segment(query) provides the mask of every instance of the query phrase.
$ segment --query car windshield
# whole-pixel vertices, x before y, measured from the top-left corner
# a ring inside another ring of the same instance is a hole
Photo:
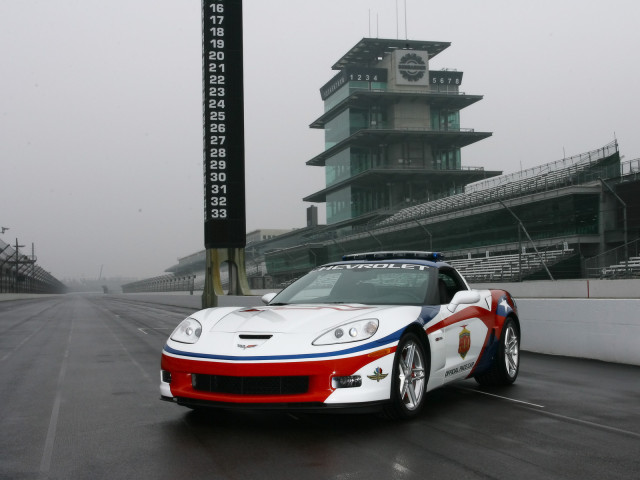
[[[354,303],[380,305],[420,305],[425,303],[430,285],[437,280],[437,268],[425,265],[396,263],[350,263],[352,264],[329,265],[317,268],[287,287],[273,299],[272,304],[333,303]]]

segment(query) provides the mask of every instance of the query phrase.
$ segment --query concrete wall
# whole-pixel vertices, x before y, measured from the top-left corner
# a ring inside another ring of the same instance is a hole
[[[624,280],[586,280],[532,281],[518,283],[498,282],[492,283],[474,284],[470,285],[477,289],[488,289],[495,288],[507,290],[516,298],[579,298],[628,299],[640,299],[640,279],[626,279]]]
[[[595,359],[611,362],[640,365],[640,299],[550,299],[516,298],[522,329],[521,346],[523,350],[549,354]]]
[[[522,349],[540,353],[596,359],[604,361],[640,365],[640,280],[585,280],[535,281],[519,283],[472,284],[473,289],[498,288],[509,291],[517,301],[522,328]]]

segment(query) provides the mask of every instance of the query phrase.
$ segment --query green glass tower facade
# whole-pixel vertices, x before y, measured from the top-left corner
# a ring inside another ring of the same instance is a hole
[[[325,189],[305,197],[305,201],[326,203],[327,225],[345,227],[366,222],[382,213],[386,214],[413,205],[462,192],[466,184],[500,174],[477,167],[462,167],[461,148],[488,137],[492,134],[460,127],[460,110],[482,99],[480,95],[468,95],[461,91],[463,72],[452,70],[431,71],[428,66],[431,59],[450,45],[444,42],[376,39],[363,38],[332,67],[339,72],[319,90],[324,103],[324,114],[310,124],[311,128],[324,129],[326,149],[306,164],[325,168]]]

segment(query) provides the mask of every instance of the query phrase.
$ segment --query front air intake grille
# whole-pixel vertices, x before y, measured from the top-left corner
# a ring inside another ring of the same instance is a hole
[[[195,390],[217,393],[244,395],[279,395],[302,394],[307,392],[309,387],[309,377],[305,376],[282,376],[260,377],[240,377],[200,374],[191,374],[192,385]]]

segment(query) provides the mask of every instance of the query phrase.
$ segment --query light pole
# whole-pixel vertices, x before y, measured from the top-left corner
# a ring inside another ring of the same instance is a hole
[[[415,219],[413,219],[414,222],[418,224],[418,226],[424,230],[429,236],[429,251],[433,251],[432,238],[432,234],[421,224]]]
[[[542,264],[548,275],[551,280],[555,280],[552,275],[548,268],[544,259],[536,248],[535,244],[524,226],[524,225],[517,215],[501,200],[497,200],[516,220],[519,224],[520,227],[527,237],[531,243],[536,253],[540,259]]]
[[[629,276],[629,268],[628,264],[629,260],[628,247],[628,241],[627,218],[627,206],[625,202],[618,196],[611,186],[610,186],[601,178],[599,178],[600,182],[611,192],[616,199],[623,207],[623,223],[624,235],[625,257],[625,274]]]

